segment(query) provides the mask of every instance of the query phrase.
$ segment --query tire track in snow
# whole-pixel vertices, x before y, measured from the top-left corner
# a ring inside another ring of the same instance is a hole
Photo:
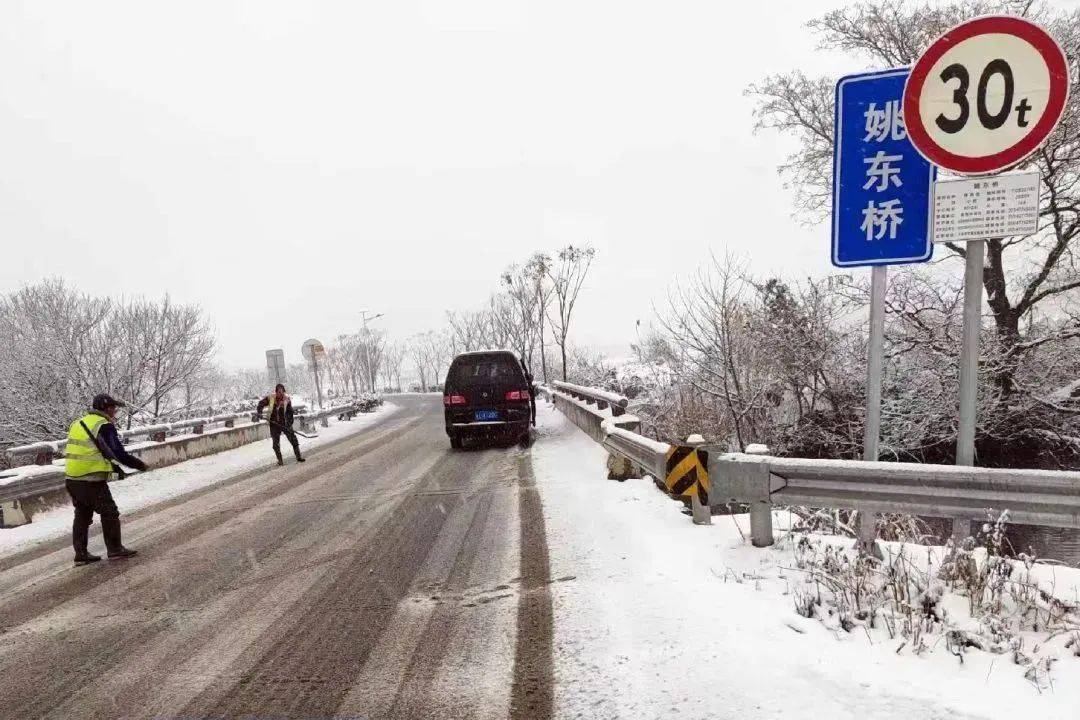
[[[553,652],[553,614],[550,587],[550,566],[542,505],[533,474],[530,453],[523,453],[518,460],[520,529],[519,540],[521,575],[521,595],[518,606],[514,680],[511,694],[510,717],[514,720],[536,720],[552,718],[554,693]]]

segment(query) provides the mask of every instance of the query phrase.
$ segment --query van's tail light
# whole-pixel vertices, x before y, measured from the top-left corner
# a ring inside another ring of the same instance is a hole
[[[506,392],[505,399],[509,401],[526,401],[530,399],[530,393],[526,390],[514,390]]]
[[[469,404],[465,396],[454,394],[444,396],[444,406],[459,405],[464,405]]]

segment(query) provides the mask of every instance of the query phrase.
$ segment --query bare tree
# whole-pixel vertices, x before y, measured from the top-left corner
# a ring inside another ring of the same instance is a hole
[[[444,370],[448,365],[452,357],[459,350],[452,350],[452,344],[448,333],[429,331],[412,336],[408,342],[408,353],[412,361],[423,391],[428,391],[433,388],[437,388],[441,384]]]
[[[0,297],[0,367],[4,386],[0,394],[0,442],[48,438],[61,434],[75,415],[85,409],[93,395],[104,391],[131,401],[135,411],[156,417],[185,410],[204,399],[195,390],[210,367],[215,346],[214,333],[199,307],[174,304],[167,296],[159,301],[137,300],[123,301],[90,297],[69,288],[60,280],[48,280]]]
[[[387,342],[383,355],[382,371],[384,375],[384,382],[386,386],[391,387],[399,391],[403,389],[401,379],[402,368],[407,351],[407,345],[399,341]]]
[[[167,402],[171,395],[182,387],[185,382],[208,367],[216,346],[213,330],[199,308],[192,306],[177,306],[167,295],[159,302],[137,301],[125,306],[118,315],[119,322],[132,330],[123,339],[124,343],[146,351],[145,355],[139,356],[135,367],[124,368],[133,376],[129,399],[139,406],[148,408],[155,419],[166,409],[176,409]]]
[[[702,396],[709,399],[706,404],[723,413],[724,418],[715,418],[705,426],[716,428],[719,437],[732,437],[736,448],[742,450],[750,442],[768,442],[767,404],[771,393],[777,392],[778,381],[771,359],[758,344],[752,332],[753,310],[749,297],[754,288],[744,278],[745,268],[729,259],[714,262],[709,272],[700,272],[689,282],[680,287],[670,300],[670,312],[660,320],[675,343],[689,350],[687,357],[693,372],[683,378]]]
[[[546,323],[548,309],[551,301],[552,291],[549,275],[552,265],[550,256],[546,253],[537,252],[529,259],[524,268],[524,273],[530,282],[535,300],[534,302],[537,321],[536,337],[538,341],[544,382],[548,382],[548,374],[545,347]]]
[[[539,297],[535,287],[535,275],[528,265],[521,267],[514,265],[503,272],[502,281],[511,310],[510,320],[514,328],[512,335],[515,340],[514,349],[520,357],[525,359],[528,366],[532,368],[534,352],[537,342],[537,336],[541,329],[539,307]]]
[[[558,262],[548,269],[554,301],[555,314],[550,316],[554,336],[560,351],[562,364],[562,380],[567,380],[567,339],[569,334],[573,312],[577,299],[595,255],[595,250],[588,246],[577,246],[569,245],[558,252]]]
[[[427,361],[427,357],[425,345],[420,335],[411,338],[408,343],[407,350],[418,378],[420,388],[421,392],[426,392],[429,387],[429,365]]]
[[[384,353],[386,342],[385,332],[381,330],[366,329],[357,334],[357,354],[365,381],[365,390],[373,393],[377,391],[377,378],[384,359]]]
[[[429,331],[422,336],[423,343],[432,381],[432,386],[437,387],[442,384],[444,373],[453,357],[454,353],[451,349],[448,337],[445,333]]]
[[[484,309],[479,311],[448,311],[446,315],[448,328],[448,338],[453,354],[468,352],[489,347],[490,329],[490,320],[488,316],[488,311]]]

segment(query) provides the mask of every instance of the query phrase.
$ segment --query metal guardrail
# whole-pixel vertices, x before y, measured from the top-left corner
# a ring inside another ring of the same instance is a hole
[[[604,424],[609,423],[627,430],[636,430],[640,428],[640,422],[637,417],[626,413],[620,407],[617,416],[615,408],[606,403],[591,401],[573,396],[561,390],[553,390],[551,394],[552,400],[557,408],[580,428],[598,442],[602,442],[607,434]]]
[[[761,547],[773,544],[772,509],[778,505],[853,509],[868,513],[900,513],[952,519],[954,538],[970,536],[971,524],[1007,510],[1011,521],[1019,524],[1080,529],[1080,472],[989,468],[925,464],[769,457],[765,447],[757,446],[763,453],[724,453],[708,446],[709,502],[714,507],[733,502],[750,505],[752,544]],[[608,450],[663,480],[666,446],[634,432],[639,426],[618,428],[594,410],[591,417],[584,403],[567,399],[559,382],[555,405]],[[598,397],[601,391],[575,387],[574,397]],[[873,540],[874,523],[863,523],[864,540]]]
[[[251,417],[252,411],[222,414],[201,418],[194,418],[168,423],[160,423],[121,430],[117,433],[123,441],[128,442],[142,438],[154,440],[158,442],[163,441],[168,434],[186,431],[199,434],[215,425],[233,426],[237,420],[241,420]],[[31,457],[33,464],[48,465],[54,458],[62,455],[66,446],[66,438],[52,441],[45,441],[7,448],[4,453],[15,466],[27,464],[25,460]]]
[[[143,440],[162,442],[170,435],[191,433],[200,434],[216,426],[233,427],[237,421],[246,422],[255,413],[253,408],[248,410],[135,427],[118,431],[120,438],[126,443]],[[66,444],[66,438],[10,447],[4,451],[13,466],[30,464],[47,465],[55,458],[63,455]],[[373,396],[364,396],[340,405],[327,408],[310,414],[305,406],[299,405],[296,417],[303,426],[313,427],[313,421],[320,421],[333,416],[366,411],[382,401]]]
[[[0,485],[0,502],[8,502],[28,497],[34,497],[58,490],[64,487],[64,471],[62,466],[50,465],[52,466],[35,466],[35,472],[14,482]],[[0,479],[4,475],[0,473]]]
[[[36,496],[61,489],[64,485],[64,467],[62,461],[53,462],[16,467],[0,472],[0,503]],[[313,429],[316,420],[327,426],[329,417],[351,417],[357,413],[369,411],[381,403],[381,398],[365,397],[339,406],[326,408],[317,412],[295,416],[302,425]],[[201,420],[204,426],[214,422],[232,422],[238,419],[250,419],[252,412],[246,412],[178,422],[133,428],[129,437],[140,437],[159,432],[166,427],[173,429],[194,428],[196,422]],[[22,452],[32,449],[48,449],[54,451],[58,445],[61,453],[66,441],[57,441],[32,444],[18,448]],[[177,442],[176,437],[131,451],[136,457],[142,452],[158,447],[167,442]],[[26,476],[4,484],[2,478],[22,473]],[[228,426],[244,430],[260,423],[245,423],[240,425],[232,424]],[[17,449],[12,447],[9,452]]]
[[[989,515],[1008,510],[1011,521],[1020,524],[1080,529],[1080,472],[986,468],[928,464],[785,458],[732,453],[710,457],[710,474],[715,502],[750,503],[752,516],[758,515],[758,532],[751,528],[755,546],[771,544],[771,508],[775,505],[797,505],[853,509],[873,513],[901,513],[953,519],[953,537],[967,537],[972,521],[985,521]]]
[[[595,403],[601,410],[610,409],[613,416],[622,416],[625,412],[629,401],[626,397],[608,391],[576,385],[568,382],[556,381],[553,384],[555,389],[573,397],[591,403]]]
[[[654,441],[634,432],[613,426],[608,424],[605,428],[607,433],[601,444],[612,453],[625,458],[657,480],[663,481],[666,473],[666,455],[669,448],[668,444]]]

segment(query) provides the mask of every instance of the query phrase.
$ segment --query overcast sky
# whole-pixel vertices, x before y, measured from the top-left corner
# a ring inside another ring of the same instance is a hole
[[[377,323],[398,338],[441,325],[446,310],[476,307],[496,288],[499,270],[539,249],[590,241],[599,254],[581,303],[574,339],[615,352],[634,338],[635,319],[647,320],[669,286],[707,260],[709,252],[743,254],[760,273],[817,274],[829,269],[828,230],[796,223],[775,167],[791,146],[772,134],[753,135],[748,83],[797,66],[812,74],[866,69],[818,51],[803,23],[839,2],[688,2],[453,0],[358,2],[149,2],[9,0],[0,5],[0,228],[4,245],[0,292],[49,276],[61,276],[91,294],[161,295],[203,305],[217,326],[223,364],[262,367],[265,348],[283,347],[289,362],[300,361],[299,343],[357,329],[362,308],[387,313]]]

